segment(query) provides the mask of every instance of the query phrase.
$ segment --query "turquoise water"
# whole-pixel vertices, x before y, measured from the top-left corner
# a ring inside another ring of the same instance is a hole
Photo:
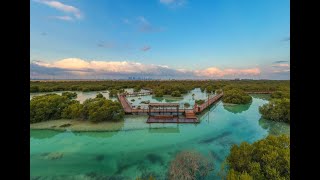
[[[64,132],[60,132],[45,130],[30,130],[31,135],[30,140],[30,163],[31,167],[30,172],[32,178],[47,179],[134,179],[137,177],[143,177],[148,178],[151,173],[157,179],[165,179],[171,161],[177,153],[186,150],[196,150],[206,156],[210,154],[214,157],[215,169],[206,179],[220,179],[217,175],[221,164],[229,153],[230,148],[232,144],[238,144],[244,141],[253,142],[262,138],[269,134],[290,134],[290,126],[286,124],[267,121],[262,119],[258,111],[258,107],[268,102],[268,97],[255,95],[251,104],[245,105],[227,106],[220,102],[213,106],[206,112],[199,116],[201,124],[145,124],[147,116],[130,115],[126,116],[122,127],[119,131],[109,132],[89,132],[77,133],[69,131]],[[188,102],[188,97],[183,100]]]
[[[128,101],[134,106],[139,106],[142,108],[140,109],[147,108],[148,105],[147,104],[143,104],[142,101],[148,101],[151,103],[158,103],[156,102],[165,103],[178,103],[180,104],[180,108],[184,108],[184,104],[189,102],[190,106],[189,108],[193,108],[194,104],[195,104],[195,100],[203,99],[204,100],[208,99],[208,95],[209,97],[209,98],[215,95],[216,94],[208,94],[205,92],[201,92],[200,88],[197,88],[193,90],[186,94],[183,94],[182,97],[176,97],[166,96],[159,98],[160,97],[155,97],[151,95],[138,97],[127,97]],[[131,100],[134,99],[134,101]],[[194,93],[194,97],[193,95]]]
[[[85,100],[89,98],[95,98],[98,93],[100,93],[105,97],[109,99],[109,94],[109,92],[107,91],[93,91],[87,92],[75,91],[73,91],[77,93],[77,97],[76,99],[81,103]],[[30,93],[30,100],[35,96],[43,95],[52,93],[61,95],[63,92],[67,92],[65,91],[56,91],[52,92],[44,92],[34,93]],[[115,100],[117,98],[110,98],[111,99]]]

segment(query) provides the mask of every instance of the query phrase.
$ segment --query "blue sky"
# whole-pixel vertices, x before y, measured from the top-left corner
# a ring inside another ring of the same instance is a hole
[[[61,0],[57,1],[47,0],[30,0],[30,6],[31,10],[30,19],[31,32],[30,37],[30,57],[31,65],[39,68],[72,69],[68,77],[89,77],[89,73],[103,74],[103,78],[113,77],[117,74],[124,76],[139,72],[120,70],[133,63],[140,68],[146,68],[147,76],[152,76],[151,69],[156,68],[157,71],[177,71],[177,77],[186,78],[190,77],[201,78],[226,78],[235,77],[244,78],[251,75],[255,77],[273,79],[290,79],[290,0],[213,0],[102,0]],[[84,73],[84,67],[70,67],[69,64],[85,63],[90,72]],[[51,72],[56,76],[63,77],[67,71]],[[93,62],[102,62],[104,69],[96,67]],[[38,72],[31,72],[38,77],[46,77],[46,75]]]

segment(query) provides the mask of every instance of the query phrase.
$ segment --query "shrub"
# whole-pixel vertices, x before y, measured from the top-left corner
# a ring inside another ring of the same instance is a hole
[[[278,136],[272,136],[270,135],[266,138],[258,141],[251,144],[244,142],[239,145],[233,145],[230,152],[229,156],[227,158],[227,163],[229,166],[228,179],[241,179],[240,177],[247,179],[286,179],[290,180],[290,141],[289,137],[284,135]]]
[[[195,103],[199,105],[203,104],[205,101],[206,100],[200,99],[199,100],[195,100]]]
[[[191,107],[190,106],[190,104],[188,103],[184,103],[184,107],[187,108]]]
[[[242,90],[238,89],[229,89],[224,91],[224,95],[222,101],[226,103],[239,104],[246,104],[252,102],[252,97],[250,96]]]
[[[171,96],[176,97],[181,97],[181,95],[180,91],[173,91],[171,94]]]
[[[184,152],[180,152],[170,164],[170,166],[168,174],[168,178],[171,180],[194,180],[201,179],[207,176],[210,172],[214,170],[214,166],[213,161],[211,158],[210,160],[199,153],[194,151],[182,151]]]
[[[290,99],[284,98],[282,99],[272,99],[269,103],[262,105],[264,106],[259,107],[259,111],[262,115],[262,118],[275,121],[284,122],[290,123]]]

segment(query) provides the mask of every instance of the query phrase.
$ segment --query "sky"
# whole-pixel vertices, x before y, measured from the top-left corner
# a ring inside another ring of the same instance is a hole
[[[133,77],[169,79],[226,79],[235,78],[266,79],[290,79],[290,0],[200,0],[69,0],[30,0],[30,79],[126,79]]]

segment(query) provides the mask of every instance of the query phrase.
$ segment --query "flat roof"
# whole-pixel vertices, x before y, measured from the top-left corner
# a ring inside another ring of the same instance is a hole
[[[149,106],[160,106],[163,107],[161,106],[174,107],[178,107],[179,105],[179,103],[149,103]]]

